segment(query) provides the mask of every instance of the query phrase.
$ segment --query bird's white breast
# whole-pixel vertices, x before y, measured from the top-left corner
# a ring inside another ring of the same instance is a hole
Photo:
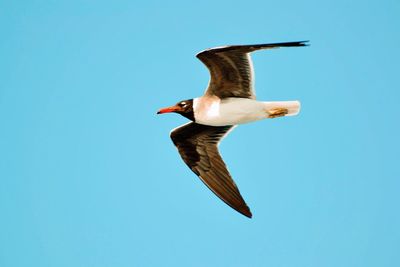
[[[242,124],[266,118],[266,114],[263,103],[252,99],[244,98],[229,98],[221,99],[215,96],[203,96],[205,97],[195,98],[193,104],[195,119],[197,123],[214,126],[220,126]]]

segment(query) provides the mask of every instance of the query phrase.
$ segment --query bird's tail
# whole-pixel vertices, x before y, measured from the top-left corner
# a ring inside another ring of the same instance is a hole
[[[273,102],[264,102],[265,108],[267,112],[268,112],[274,117],[273,113],[276,112],[283,112],[282,116],[293,116],[297,115],[300,111],[301,106],[299,101],[275,101]]]

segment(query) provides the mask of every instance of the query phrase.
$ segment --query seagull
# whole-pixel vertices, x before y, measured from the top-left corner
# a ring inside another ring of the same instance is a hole
[[[211,48],[200,52],[196,56],[208,68],[211,77],[207,88],[203,96],[181,101],[172,106],[160,109],[156,114],[172,113],[178,113],[191,121],[172,130],[170,136],[180,155],[189,168],[196,174],[209,189],[223,201],[238,212],[250,218],[252,214],[230,174],[217,148],[221,140],[237,125],[264,119],[298,115],[300,108],[300,101],[265,102],[256,100],[254,86],[253,68],[250,53],[259,50],[283,47],[299,47],[308,46],[307,41],[292,42],[249,45],[234,45]]]

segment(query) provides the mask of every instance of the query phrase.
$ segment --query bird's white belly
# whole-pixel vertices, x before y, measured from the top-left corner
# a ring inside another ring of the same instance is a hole
[[[198,98],[194,100],[195,119],[197,123],[214,126],[220,126],[242,124],[267,118],[267,115],[264,103],[252,99],[244,98],[227,98],[222,100],[218,98]]]

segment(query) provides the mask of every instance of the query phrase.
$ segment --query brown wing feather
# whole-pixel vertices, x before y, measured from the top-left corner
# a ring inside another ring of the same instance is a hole
[[[250,45],[237,45],[214,48],[203,51],[196,56],[206,65],[210,72],[210,82],[205,94],[208,95],[215,95],[221,98],[232,97],[250,98],[255,100],[255,92],[253,86],[252,60],[249,53],[262,49],[268,49],[282,47],[287,47],[306,46],[306,41],[299,42],[293,42],[266,44]]]
[[[171,132],[171,137],[183,160],[190,168],[219,198],[234,209],[246,216],[251,218],[252,214],[241,195],[235,183],[229,173],[224,162],[221,157],[218,150],[218,143],[228,132],[234,126],[225,126],[217,127],[202,125],[191,122],[176,129]]]

